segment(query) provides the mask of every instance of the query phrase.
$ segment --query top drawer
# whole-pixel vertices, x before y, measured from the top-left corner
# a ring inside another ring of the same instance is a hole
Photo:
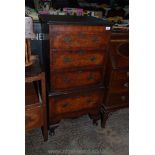
[[[104,48],[107,44],[109,42],[110,36],[110,32],[105,30],[105,27],[101,26],[66,26],[68,25],[63,26],[59,26],[57,27],[54,25],[50,26],[50,44],[51,48],[58,49],[79,49],[84,48],[97,49]]]

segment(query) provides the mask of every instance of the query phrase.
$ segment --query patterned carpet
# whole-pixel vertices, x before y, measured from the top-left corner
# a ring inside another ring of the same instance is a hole
[[[98,126],[94,126],[88,116],[83,116],[79,118],[75,119],[66,119],[61,121],[59,127],[55,131],[55,136],[49,136],[48,141],[44,143],[40,128],[36,129],[26,133],[25,142],[26,155],[128,155],[129,153],[129,113],[128,109],[123,109],[112,114],[107,121],[106,128],[102,129],[100,126],[100,121]]]

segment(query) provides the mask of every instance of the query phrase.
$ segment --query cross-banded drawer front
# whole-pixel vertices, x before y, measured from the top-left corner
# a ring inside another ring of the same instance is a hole
[[[60,97],[50,97],[49,109],[50,111],[50,117],[55,115],[68,113],[69,112],[74,112],[85,109],[93,108],[97,108],[102,103],[103,97],[103,92],[97,91],[95,91],[95,92],[79,94],[74,95],[66,96],[65,95]]]
[[[41,105],[38,104],[38,106],[36,105],[32,106],[32,108],[29,108],[25,109],[25,126],[26,130],[29,130],[35,128],[39,128],[41,127],[43,123],[42,116],[42,110]]]
[[[89,70],[83,71],[81,70],[77,71],[65,72],[52,72],[51,70],[51,89],[54,90],[63,90],[76,88],[89,86],[102,84],[103,77],[103,73],[102,69],[97,69],[95,70]]]
[[[91,66],[89,67],[98,66],[102,66],[104,64],[105,58],[105,53],[106,53],[105,49],[97,51],[91,50],[77,50],[71,51],[55,50],[51,50],[50,55],[50,64],[52,69],[64,69],[76,67],[84,67]]]
[[[99,49],[105,47],[109,41],[110,36],[110,32],[105,30],[105,28],[104,27],[100,27],[90,26],[92,27],[86,26],[70,26],[72,25],[68,26],[70,27],[63,25],[60,27],[56,25],[54,26],[50,26],[50,42],[51,48],[56,49],[69,49],[67,50],[74,49],[83,49],[81,48]]]
[[[104,38],[102,34],[87,34],[83,32],[84,33],[78,34],[80,33],[75,33],[75,32],[71,34],[72,33],[63,32],[65,33],[57,33],[52,35],[55,37],[50,39],[51,47],[57,49],[62,49],[60,48],[67,49],[77,49],[86,48],[97,49],[104,48],[108,41],[108,39]]]

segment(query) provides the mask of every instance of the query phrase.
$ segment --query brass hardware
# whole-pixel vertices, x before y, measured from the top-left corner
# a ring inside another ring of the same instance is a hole
[[[89,59],[93,62],[96,60],[96,57],[94,56]]]
[[[127,87],[127,89],[129,85],[127,81],[125,84],[124,82],[124,87]]]
[[[89,99],[88,98],[87,103],[89,103],[90,104],[94,102],[93,100]]]
[[[98,37],[97,36],[93,36],[92,39],[93,42],[97,42],[98,41]]]
[[[73,40],[69,37],[65,37],[64,40],[65,43],[69,43]]]
[[[126,100],[126,96],[121,96],[121,100],[124,101]]]
[[[66,103],[65,103],[61,106],[64,108],[68,106],[70,104]]]
[[[67,57],[65,58],[64,59],[64,63],[67,63],[72,62],[72,59]]]
[[[88,98],[87,103],[90,103],[92,101],[89,99]]]
[[[91,75],[90,74],[87,78],[87,80],[92,81],[90,80],[94,80],[94,77]]]
[[[79,72],[78,70],[78,73],[82,73],[81,69]]]

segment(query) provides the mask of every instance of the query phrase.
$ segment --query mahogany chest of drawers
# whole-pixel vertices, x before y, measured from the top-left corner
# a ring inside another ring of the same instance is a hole
[[[105,128],[105,124],[108,117],[111,112],[125,107],[128,107],[129,101],[129,58],[128,60],[129,54],[129,37],[128,33],[112,33],[111,38],[110,45],[110,49],[108,55],[108,60],[106,65],[105,80],[105,84],[106,90],[105,97],[102,108],[102,117],[101,126]]]
[[[100,109],[103,102],[104,96],[104,79],[105,65],[110,37],[111,31],[106,30],[106,26],[102,21],[95,18],[81,17],[67,17],[63,16],[63,19],[55,18],[51,16],[44,18],[42,15],[41,20],[48,23],[49,41],[49,45],[46,51],[46,63],[45,61],[46,66],[47,88],[49,108],[49,124],[53,124],[59,122],[61,119],[66,118],[75,117],[86,114],[89,114],[92,119],[94,123],[99,119],[100,115]]]

